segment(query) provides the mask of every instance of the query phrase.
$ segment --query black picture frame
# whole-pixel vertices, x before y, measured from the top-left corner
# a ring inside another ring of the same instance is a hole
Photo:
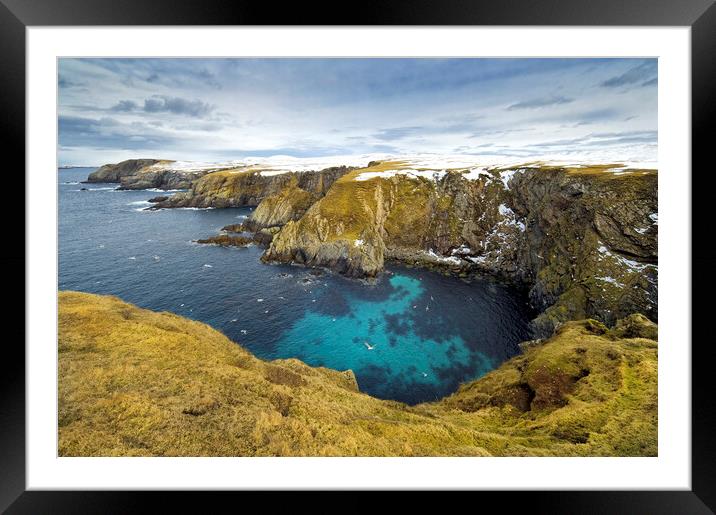
[[[484,492],[482,498],[498,501],[502,509],[523,506],[536,513],[713,513],[716,508],[716,440],[713,436],[714,394],[711,367],[714,362],[713,338],[707,328],[713,300],[715,256],[710,235],[712,177],[710,125],[716,118],[716,7],[713,0],[505,0],[498,2],[459,0],[407,0],[353,4],[333,3],[333,7],[299,2],[276,5],[266,2],[200,0],[0,0],[0,45],[2,77],[0,84],[0,128],[4,153],[15,158],[5,171],[8,187],[17,188],[19,170],[25,170],[25,28],[31,26],[146,25],[408,25],[691,26],[692,114],[692,275],[698,277],[692,289],[692,491]],[[148,510],[159,493],[26,491],[25,434],[25,362],[24,343],[25,285],[16,271],[25,267],[25,226],[7,216],[24,211],[24,197],[15,191],[9,195],[4,236],[10,244],[1,254],[5,282],[14,278],[17,282],[3,312],[4,344],[0,383],[0,509],[12,513],[123,513]],[[171,492],[172,501],[186,510],[196,507],[206,511],[205,493]],[[662,345],[685,345],[690,342],[662,342]],[[231,502],[231,496],[244,494],[225,493],[221,496]]]

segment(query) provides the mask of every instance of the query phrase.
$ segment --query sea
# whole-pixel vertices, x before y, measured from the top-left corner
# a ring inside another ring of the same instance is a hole
[[[150,197],[167,194],[158,190],[117,191],[117,184],[81,184],[93,168],[58,169],[59,237],[59,289],[114,295],[143,308],[170,312],[208,324],[262,359],[297,358],[311,365],[354,371],[360,390],[376,397],[413,404],[437,400],[457,390],[460,384],[480,377],[519,352],[518,343],[530,338],[528,322],[534,315],[523,292],[490,278],[467,281],[422,269],[391,265],[374,281],[353,280],[325,270],[308,269],[300,266],[260,263],[261,247],[231,248],[197,244],[195,240],[217,234],[224,225],[239,223],[251,214],[251,208],[223,209],[172,209],[148,211]]]

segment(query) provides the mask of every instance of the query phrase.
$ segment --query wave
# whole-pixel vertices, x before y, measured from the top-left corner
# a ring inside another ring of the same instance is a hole
[[[136,201],[128,203],[127,205],[143,205],[147,206],[152,204],[151,203],[145,200],[140,200],[142,201]]]

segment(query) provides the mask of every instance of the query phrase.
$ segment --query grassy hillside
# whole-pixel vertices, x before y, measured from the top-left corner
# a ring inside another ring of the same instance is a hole
[[[261,361],[207,325],[167,313],[157,313],[132,306],[116,298],[75,292],[59,293],[59,453],[63,456],[251,456],[255,455],[292,456],[535,455],[655,455],[657,451],[657,358],[656,325],[636,314],[610,330],[595,321],[569,322],[548,341],[529,345],[523,353],[481,379],[464,385],[453,395],[441,401],[409,407],[401,403],[376,399],[359,392],[353,374],[308,366],[297,360]]]

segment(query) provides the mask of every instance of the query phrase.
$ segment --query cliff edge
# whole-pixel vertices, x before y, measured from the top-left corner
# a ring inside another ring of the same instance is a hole
[[[640,314],[629,317],[610,329],[593,320],[566,323],[548,340],[525,344],[525,352],[480,379],[463,385],[456,393],[440,401],[412,406],[377,399],[361,393],[352,372],[312,367],[294,359],[263,362],[209,326],[168,313],[157,313],[135,307],[114,297],[75,292],[59,292],[59,384],[58,417],[60,456],[561,456],[655,456],[657,452],[657,357],[656,326]]]

